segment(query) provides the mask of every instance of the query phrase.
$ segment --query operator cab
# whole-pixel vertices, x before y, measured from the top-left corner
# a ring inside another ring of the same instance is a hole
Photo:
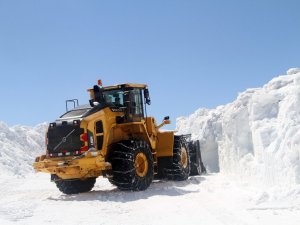
[[[147,86],[142,84],[123,84],[112,86],[102,87],[102,83],[100,80],[93,88],[88,90],[91,96],[90,105],[93,107],[97,107],[98,105],[102,105],[109,106],[113,112],[119,112],[121,111],[125,113],[125,117],[123,118],[123,122],[139,122],[145,118],[144,102],[149,105],[151,103]]]

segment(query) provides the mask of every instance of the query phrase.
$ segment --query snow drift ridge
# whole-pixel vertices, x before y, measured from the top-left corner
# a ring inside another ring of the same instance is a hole
[[[213,109],[199,109],[193,114],[187,117],[182,117],[177,119],[177,129],[181,133],[192,133],[192,139],[200,139],[204,162],[210,171],[215,172],[221,172],[232,176],[242,180],[249,180],[265,185],[291,185],[300,184],[300,69],[295,68],[288,70],[287,75],[280,76],[273,79],[261,88],[249,89],[242,93],[240,93],[235,101],[229,104]]]

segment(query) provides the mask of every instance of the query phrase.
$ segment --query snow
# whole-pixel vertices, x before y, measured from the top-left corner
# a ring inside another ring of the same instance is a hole
[[[300,68],[291,68],[287,71],[287,75],[292,75],[300,72]]]
[[[0,121],[0,172],[1,170],[0,177],[15,175],[18,176],[23,176],[33,171],[32,167],[32,163],[37,155],[41,154],[45,152],[45,146],[44,142],[47,125],[46,123],[39,124],[35,127],[30,127],[18,125],[17,126],[9,127],[4,123]]]
[[[137,224],[142,225],[157,224],[174,224],[233,225],[247,225],[251,224],[294,225],[300,221],[300,208],[299,199],[292,198],[276,199],[266,193],[252,187],[246,186],[241,187],[232,182],[225,176],[218,174],[214,174],[190,178],[188,181],[181,182],[161,181],[154,181],[146,191],[140,192],[122,192],[118,190],[102,177],[98,179],[92,192],[69,196],[59,193],[54,184],[49,182],[49,174],[39,174],[17,179],[12,179],[8,182],[1,182],[0,203],[0,224],[68,224],[72,225],[81,224],[121,225]],[[295,196],[293,192],[291,196]]]
[[[273,79],[261,88],[249,89],[242,93],[240,93],[235,101],[229,104],[211,110],[205,109],[199,109],[193,114],[187,117],[178,118],[177,123],[177,128],[180,133],[192,133],[192,139],[200,139],[204,163],[210,172],[220,172],[241,182],[248,182],[268,188],[273,186],[280,187],[285,189],[289,188],[293,189],[300,184],[300,69],[288,69],[288,75],[279,76]]]
[[[41,124],[35,127],[18,126],[10,127],[0,121],[0,224],[87,224],[116,225],[137,224],[144,225],[159,224],[252,225],[278,224],[293,225],[299,224],[300,218],[300,93],[300,69],[292,68],[284,75],[275,78],[261,88],[249,89],[239,94],[235,102],[212,109],[200,109],[188,117],[177,118],[177,128],[180,133],[191,133],[194,140],[200,140],[204,162],[209,172],[207,175],[192,177],[183,182],[161,181],[155,180],[147,190],[142,192],[121,192],[104,178],[99,178],[92,192],[68,196],[59,192],[54,183],[51,183],[49,174],[33,173],[31,165],[35,157],[45,151],[44,140],[47,123]]]

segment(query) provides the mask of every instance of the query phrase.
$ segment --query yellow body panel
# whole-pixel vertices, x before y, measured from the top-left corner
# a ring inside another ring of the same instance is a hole
[[[174,136],[174,132],[172,131],[167,131],[163,132],[158,132],[157,139],[157,157],[162,157],[173,156],[173,150]]]

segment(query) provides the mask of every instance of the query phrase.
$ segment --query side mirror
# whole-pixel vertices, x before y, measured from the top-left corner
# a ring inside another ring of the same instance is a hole
[[[171,117],[167,116],[165,117],[164,118],[164,119],[162,123],[156,127],[158,129],[164,126],[164,125],[171,124],[170,118]]]
[[[165,120],[169,120],[171,118],[169,116],[165,116],[164,119]]]
[[[144,89],[144,96],[146,104],[151,105],[151,101],[149,93],[149,91],[146,87],[146,89]]]
[[[165,116],[163,121],[165,125],[166,124],[171,124],[170,117],[171,116]]]

